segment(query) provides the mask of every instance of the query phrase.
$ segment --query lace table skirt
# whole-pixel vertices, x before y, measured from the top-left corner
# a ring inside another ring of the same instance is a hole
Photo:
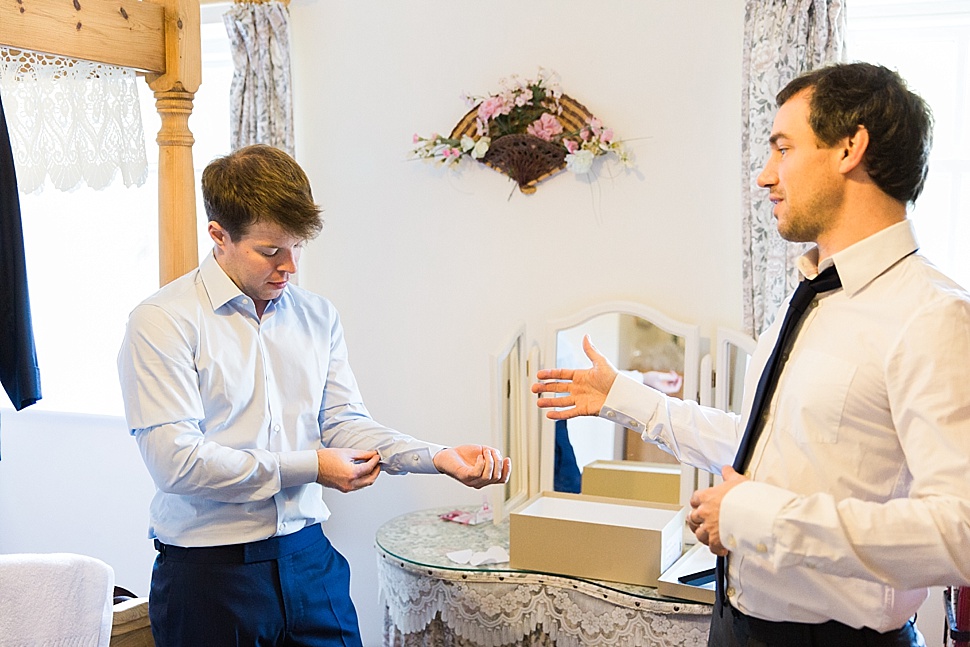
[[[496,647],[513,644],[570,647],[584,647],[624,645],[676,647],[706,647],[711,606],[701,604],[644,598],[604,588],[593,583],[570,578],[522,572],[496,572],[431,568],[400,560],[378,548],[378,565],[381,599],[385,610],[384,647],[450,646],[459,647]]]

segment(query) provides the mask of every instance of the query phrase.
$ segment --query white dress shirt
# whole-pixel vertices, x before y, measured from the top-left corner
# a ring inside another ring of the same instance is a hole
[[[209,253],[198,269],[168,284],[132,311],[118,361],[127,421],[158,490],[150,506],[150,535],[168,544],[190,547],[242,543],[294,532],[330,517],[317,479],[317,448],[346,447],[380,451],[384,473],[437,473],[431,458],[441,448],[387,428],[374,421],[364,406],[351,368],[338,313],[328,300],[289,284],[258,319],[252,299],[243,294]]]
[[[809,308],[782,372],[746,475],[753,479],[730,490],[720,507],[720,537],[730,551],[727,594],[732,605],[747,614],[767,620],[818,623],[833,619],[849,625],[885,631],[902,626],[918,609],[932,585],[970,585],[970,295],[919,255],[910,222],[904,220],[840,252],[816,268],[817,249],[800,259],[802,273],[810,278],[833,261],[842,279],[843,289],[821,295]],[[717,473],[733,461],[747,418],[668,398],[620,375],[610,391],[601,415],[637,430],[685,462]],[[755,388],[777,336],[787,301],[771,326],[762,335],[746,376],[742,411],[749,411]]]

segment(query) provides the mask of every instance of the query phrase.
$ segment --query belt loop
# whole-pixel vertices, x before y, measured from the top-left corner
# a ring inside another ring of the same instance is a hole
[[[166,553],[166,545],[162,543],[157,539],[155,539],[154,544],[156,551],[163,555]]]

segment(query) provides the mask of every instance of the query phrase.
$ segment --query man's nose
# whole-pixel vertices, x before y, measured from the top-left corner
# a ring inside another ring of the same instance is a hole
[[[278,267],[279,271],[291,274],[295,274],[297,270],[297,258],[291,253],[285,256]]]
[[[777,179],[773,163],[769,160],[765,165],[757,178],[758,187],[767,188],[777,183]]]

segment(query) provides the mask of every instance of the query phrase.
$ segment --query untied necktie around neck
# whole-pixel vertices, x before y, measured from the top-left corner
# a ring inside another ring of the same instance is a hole
[[[759,380],[752,404],[751,412],[733,464],[734,469],[740,473],[744,471],[751,453],[764,424],[764,419],[779,377],[800,322],[810,304],[817,294],[827,292],[841,287],[841,280],[834,265],[821,272],[814,280],[801,280],[791,299],[774,347]]]
[[[805,279],[800,282],[791,299],[774,347],[759,380],[752,404],[751,412],[732,467],[739,473],[744,473],[753,449],[764,426],[765,417],[776,387],[778,379],[799,325],[809,305],[818,294],[834,290],[841,287],[841,281],[834,264],[811,280]],[[718,557],[716,562],[717,588],[722,610],[725,605],[726,567],[726,558]]]

